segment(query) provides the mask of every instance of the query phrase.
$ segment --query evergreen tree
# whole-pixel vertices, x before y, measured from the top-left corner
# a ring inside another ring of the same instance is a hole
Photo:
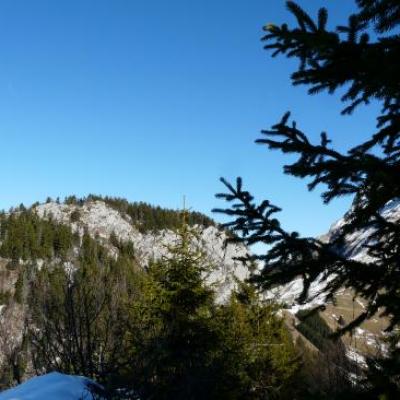
[[[341,286],[351,288],[367,301],[365,311],[339,330],[339,334],[349,331],[380,311],[391,320],[387,331],[393,331],[400,323],[400,226],[397,221],[386,220],[381,214],[383,207],[400,198],[400,88],[398,74],[400,67],[400,38],[396,29],[400,23],[400,3],[395,0],[357,0],[358,12],[350,16],[347,26],[339,26],[333,31],[327,28],[328,12],[322,7],[315,21],[293,1],[287,2],[287,7],[297,20],[297,27],[289,28],[287,24],[266,26],[265,49],[273,51],[273,56],[282,55],[300,60],[299,69],[292,74],[293,85],[308,85],[310,95],[325,91],[332,93],[345,86],[345,92],[341,99],[347,104],[342,114],[351,114],[357,106],[374,101],[381,102],[382,110],[377,119],[377,130],[370,138],[344,153],[335,149],[324,131],[319,143],[312,143],[295,122],[289,123],[289,112],[270,130],[262,131],[263,137],[256,142],[271,149],[299,156],[296,162],[285,166],[284,172],[299,178],[310,178],[309,189],[326,186],[322,196],[325,203],[348,194],[354,198],[353,206],[346,216],[344,225],[333,242],[325,243],[317,239],[300,237],[299,233],[286,231],[275,216],[280,209],[267,200],[257,204],[251,194],[243,188],[240,177],[235,186],[223,180],[229,192],[216,195],[235,204],[231,207],[218,211],[230,215],[233,219],[228,225],[239,235],[232,239],[250,244],[264,243],[271,247],[267,254],[259,257],[265,265],[261,273],[254,275],[254,281],[266,289],[289,282],[299,276],[303,277],[304,289],[298,300],[302,303],[308,301],[310,284],[320,278],[325,277],[326,300],[333,299]],[[370,261],[355,260],[344,256],[340,249],[348,235],[366,229],[371,233],[366,246]]]
[[[178,239],[176,244],[168,248],[169,255],[159,262],[152,265],[149,271],[154,283],[153,295],[154,309],[154,318],[158,320],[159,328],[148,342],[144,351],[147,361],[145,383],[142,394],[143,398],[171,399],[201,399],[212,398],[212,388],[215,383],[215,379],[210,372],[212,368],[212,355],[217,349],[219,341],[213,318],[214,302],[214,296],[212,290],[204,284],[204,274],[209,269],[201,250],[192,248],[194,231],[190,229],[185,220],[178,232]]]
[[[141,399],[201,399],[236,400],[262,399],[271,397],[288,398],[294,393],[291,386],[297,367],[296,354],[292,340],[282,320],[276,316],[276,307],[262,302],[253,288],[244,284],[240,293],[233,296],[228,305],[216,305],[213,290],[204,282],[211,269],[201,250],[194,245],[196,232],[188,226],[185,220],[178,232],[177,242],[169,248],[169,255],[150,266],[148,279],[144,289],[144,297],[140,310],[135,310],[136,315],[132,320],[142,325],[134,325],[132,334],[133,350],[132,362],[134,375],[131,383]]]
[[[24,261],[39,259],[48,259],[56,256],[65,259],[73,243],[73,235],[69,227],[58,223],[52,220],[47,220],[41,219],[31,210],[27,210],[16,214],[12,214],[2,217],[1,226],[1,230],[2,240],[0,246],[0,253],[2,257],[11,259],[13,264],[18,265],[20,259]]]
[[[75,223],[73,222],[78,222],[80,220],[81,216],[81,214],[79,210],[77,209],[73,211],[70,216],[70,222]]]
[[[137,202],[129,203],[126,199],[111,197],[104,197],[93,195],[89,195],[86,200],[93,201],[99,200],[106,202],[106,204],[110,206],[124,214],[126,214],[130,217],[133,224],[137,228],[142,232],[165,229],[170,229],[175,230],[179,228],[181,223],[180,212],[176,210],[162,208],[158,206],[153,206],[143,202]],[[190,226],[199,225],[207,227],[216,225],[213,220],[201,213],[191,211],[187,213],[186,221]]]
[[[277,313],[278,309],[276,305],[261,299],[258,292],[250,284],[239,283],[239,291],[233,293],[228,304],[221,306],[218,317],[222,336],[221,345],[220,365],[219,369],[223,372],[219,377],[221,387],[219,393],[223,393],[223,398],[231,400],[235,399],[254,400],[271,398],[284,399],[293,399],[297,389],[293,386],[299,366],[297,353],[288,330],[283,319],[278,317]]]
[[[316,23],[299,6],[292,2],[287,3],[289,9],[297,19],[298,27],[290,30],[286,24],[281,26],[269,25],[265,28],[268,33],[263,39],[267,42],[266,48],[274,50],[274,55],[283,54],[300,59],[300,68],[291,76],[295,85],[309,85],[311,95],[327,89],[331,94],[346,83],[349,87],[342,99],[349,102],[343,113],[351,113],[356,106],[374,99],[381,101],[383,105],[382,113],[378,118],[378,131],[368,140],[343,154],[333,149],[326,133],[321,133],[321,143],[312,144],[304,133],[298,129],[295,123],[289,125],[289,113],[271,130],[262,132],[266,137],[256,141],[270,148],[299,155],[298,161],[284,168],[285,173],[302,178],[310,177],[309,190],[321,185],[327,186],[322,198],[327,202],[342,195],[354,195],[354,205],[346,216],[345,224],[333,243],[324,243],[317,239],[299,237],[297,232],[286,232],[274,215],[281,210],[267,200],[257,205],[251,194],[242,188],[242,180],[238,178],[236,187],[223,180],[229,193],[217,195],[229,201],[238,201],[234,207],[219,211],[236,218],[227,225],[240,235],[234,239],[251,244],[261,242],[273,246],[266,256],[259,257],[265,262],[265,267],[256,280],[266,288],[288,282],[300,275],[304,277],[304,289],[300,300],[306,300],[310,284],[323,274],[333,279],[325,281],[328,297],[333,297],[337,289],[344,286],[350,287],[367,300],[366,311],[342,330],[347,331],[373,315],[381,308],[391,320],[390,330],[400,322],[399,280],[400,268],[400,228],[398,224],[384,219],[380,213],[383,207],[400,196],[399,174],[400,170],[400,89],[397,72],[400,65],[400,38],[392,30],[400,21],[397,1],[358,0],[359,14],[350,16],[348,26],[339,27],[333,32],[327,30],[327,10],[320,9]],[[340,247],[347,235],[371,227],[371,240],[366,246],[372,262],[351,260],[341,254]],[[385,34],[372,42],[369,37],[368,28],[375,29],[377,35],[384,30]]]

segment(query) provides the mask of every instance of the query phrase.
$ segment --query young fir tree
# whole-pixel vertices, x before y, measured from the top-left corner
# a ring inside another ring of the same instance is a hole
[[[132,333],[135,365],[132,385],[142,399],[200,399],[237,400],[262,399],[274,396],[284,399],[293,393],[291,385],[297,367],[295,349],[283,321],[276,316],[276,309],[272,306],[262,302],[253,288],[243,283],[239,294],[234,294],[228,304],[216,305],[214,292],[205,281],[207,274],[212,268],[200,248],[196,246],[196,231],[187,225],[184,212],[184,221],[178,232],[177,242],[169,248],[169,255],[150,266],[147,285],[144,289],[145,297],[140,310],[135,309],[136,314],[142,312],[141,317],[135,316],[132,320],[141,322],[141,326],[134,326]]]
[[[277,316],[278,307],[270,302],[263,300],[252,285],[238,282],[238,291],[233,293],[228,303],[220,307],[218,317],[222,339],[220,363],[219,370],[224,372],[219,376],[220,382],[220,393],[225,396],[219,398],[232,400],[236,399],[259,400],[268,398],[293,399],[296,395],[297,389],[294,385],[299,366],[297,354],[292,339],[283,319]]]
[[[179,230],[176,244],[168,247],[168,256],[152,265],[149,271],[154,286],[152,295],[154,317],[158,322],[158,329],[153,337],[148,342],[144,351],[144,356],[147,361],[145,383],[142,394],[143,398],[172,399],[202,399],[211,398],[216,377],[211,373],[213,354],[216,350],[219,342],[213,315],[215,309],[213,291],[205,285],[204,276],[209,267],[203,254],[199,248],[193,248],[193,240],[195,233],[186,222],[187,213],[183,212],[183,223]]]
[[[267,50],[273,51],[273,56],[282,55],[299,60],[299,68],[291,76],[293,84],[308,86],[310,95],[325,91],[331,94],[344,87],[343,102],[347,103],[343,113],[350,115],[356,107],[374,100],[382,105],[381,113],[377,117],[377,130],[370,138],[345,152],[337,151],[324,131],[319,143],[312,143],[295,122],[289,123],[289,112],[270,130],[262,131],[263,137],[256,142],[271,149],[299,156],[296,162],[285,166],[284,172],[296,177],[311,179],[307,188],[325,187],[322,198],[327,203],[341,196],[352,196],[354,200],[340,233],[329,244],[313,238],[303,238],[296,232],[287,232],[275,216],[281,210],[267,200],[257,204],[251,194],[243,188],[240,177],[235,186],[223,180],[229,192],[218,195],[234,205],[220,211],[234,218],[228,225],[238,234],[234,239],[248,244],[265,243],[271,248],[266,255],[259,257],[265,265],[261,273],[253,278],[264,289],[289,282],[299,276],[303,277],[304,288],[298,302],[307,302],[310,284],[322,276],[326,278],[324,291],[331,300],[340,287],[349,287],[366,300],[364,311],[337,333],[347,332],[379,312],[390,319],[389,332],[395,330],[400,323],[400,223],[382,218],[382,208],[400,198],[400,89],[398,72],[400,68],[400,37],[397,32],[400,22],[400,2],[396,0],[356,0],[359,12],[350,16],[347,25],[331,30],[327,27],[328,14],[325,8],[320,9],[316,22],[293,1],[287,2],[287,7],[297,20],[297,27],[291,28],[286,24],[279,26],[270,24],[265,27],[266,34],[263,39]],[[368,262],[347,258],[340,250],[347,235],[368,229],[370,236],[365,247],[369,257]],[[391,364],[393,368],[392,374],[398,385],[400,374],[399,361]],[[392,353],[398,361],[400,355]]]

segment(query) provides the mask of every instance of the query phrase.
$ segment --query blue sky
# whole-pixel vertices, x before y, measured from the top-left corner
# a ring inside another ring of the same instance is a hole
[[[218,180],[221,175],[231,180],[240,175],[258,199],[268,198],[283,208],[282,219],[286,227],[308,235],[323,233],[349,207],[349,200],[341,200],[328,206],[323,205],[317,192],[308,193],[304,182],[283,175],[282,167],[288,158],[254,144],[260,130],[272,126],[286,110],[291,110],[299,126],[316,139],[322,130],[328,131],[339,148],[345,149],[374,131],[374,109],[359,109],[352,118],[339,116],[341,105],[336,96],[307,96],[305,88],[293,88],[288,78],[295,64],[283,58],[272,59],[261,47],[262,26],[267,23],[293,22],[281,0],[204,0],[200,1],[166,0],[3,0],[0,4],[0,93],[1,187],[0,208],[73,194],[84,196],[90,193],[119,196],[175,208],[180,208],[184,194],[191,208],[210,214],[212,208],[224,205],[213,197],[222,187]],[[302,0],[300,4],[313,13],[322,5],[331,9],[331,24],[343,23],[354,6],[352,1],[340,1]]]

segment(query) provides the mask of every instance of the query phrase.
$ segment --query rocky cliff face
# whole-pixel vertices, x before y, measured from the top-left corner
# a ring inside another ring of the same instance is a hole
[[[85,230],[109,249],[110,253],[116,256],[118,251],[110,242],[111,235],[115,235],[119,241],[132,243],[139,263],[145,268],[151,260],[157,260],[167,255],[169,246],[176,242],[176,234],[171,230],[166,229],[144,233],[140,232],[134,225],[128,215],[114,209],[102,201],[90,201],[80,205],[70,205],[51,202],[37,206],[33,209],[42,218],[51,218],[60,223],[70,225],[73,231],[82,235]],[[199,246],[205,253],[209,262],[216,267],[208,278],[210,283],[215,284],[219,301],[225,300],[234,286],[235,277],[241,280],[246,278],[248,271],[236,258],[245,256],[248,251],[245,246],[240,244],[226,243],[227,235],[225,231],[214,226],[204,227],[197,225],[193,229],[199,234],[194,245]],[[71,216],[75,214],[80,216],[76,220]]]

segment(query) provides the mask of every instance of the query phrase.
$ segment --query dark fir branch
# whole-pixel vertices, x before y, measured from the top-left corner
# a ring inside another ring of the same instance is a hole
[[[240,177],[234,186],[222,179],[227,191],[216,196],[229,202],[227,208],[214,210],[232,217],[226,225],[238,235],[232,239],[250,245],[260,242],[269,246],[267,254],[255,257],[264,263],[263,271],[254,273],[252,280],[265,289],[284,284],[300,276],[304,282],[304,289],[297,301],[304,303],[311,300],[309,290],[311,283],[322,280],[324,284],[321,290],[328,300],[333,300],[339,288],[348,287],[366,300],[366,310],[338,332],[347,332],[377,313],[388,317],[390,321],[388,331],[392,331],[400,324],[400,228],[398,223],[384,219],[380,213],[385,205],[400,198],[400,82],[398,72],[400,68],[400,37],[395,29],[400,24],[400,2],[387,0],[358,0],[358,13],[350,16],[347,25],[328,29],[328,12],[321,8],[315,20],[293,2],[287,2],[287,7],[296,19],[298,25],[291,29],[287,24],[266,26],[265,47],[273,56],[282,55],[299,60],[299,67],[291,76],[293,84],[307,86],[311,95],[326,91],[332,94],[341,89],[345,92],[340,99],[347,105],[343,112],[349,114],[359,105],[378,100],[383,107],[377,118],[376,131],[370,138],[345,152],[337,151],[325,132],[318,143],[313,143],[306,132],[301,131],[288,113],[269,130],[262,131],[262,137],[255,142],[272,150],[295,155],[297,161],[284,166],[284,173],[307,180],[309,190],[319,187],[323,188],[322,200],[327,203],[341,196],[353,196],[353,206],[346,216],[341,232],[328,243],[312,238],[301,237],[297,232],[288,232],[281,225],[277,216],[280,209],[265,199],[258,205],[251,194],[244,189]],[[368,257],[363,261],[353,260],[343,255],[341,249],[348,234],[368,229],[372,232],[365,246]]]

